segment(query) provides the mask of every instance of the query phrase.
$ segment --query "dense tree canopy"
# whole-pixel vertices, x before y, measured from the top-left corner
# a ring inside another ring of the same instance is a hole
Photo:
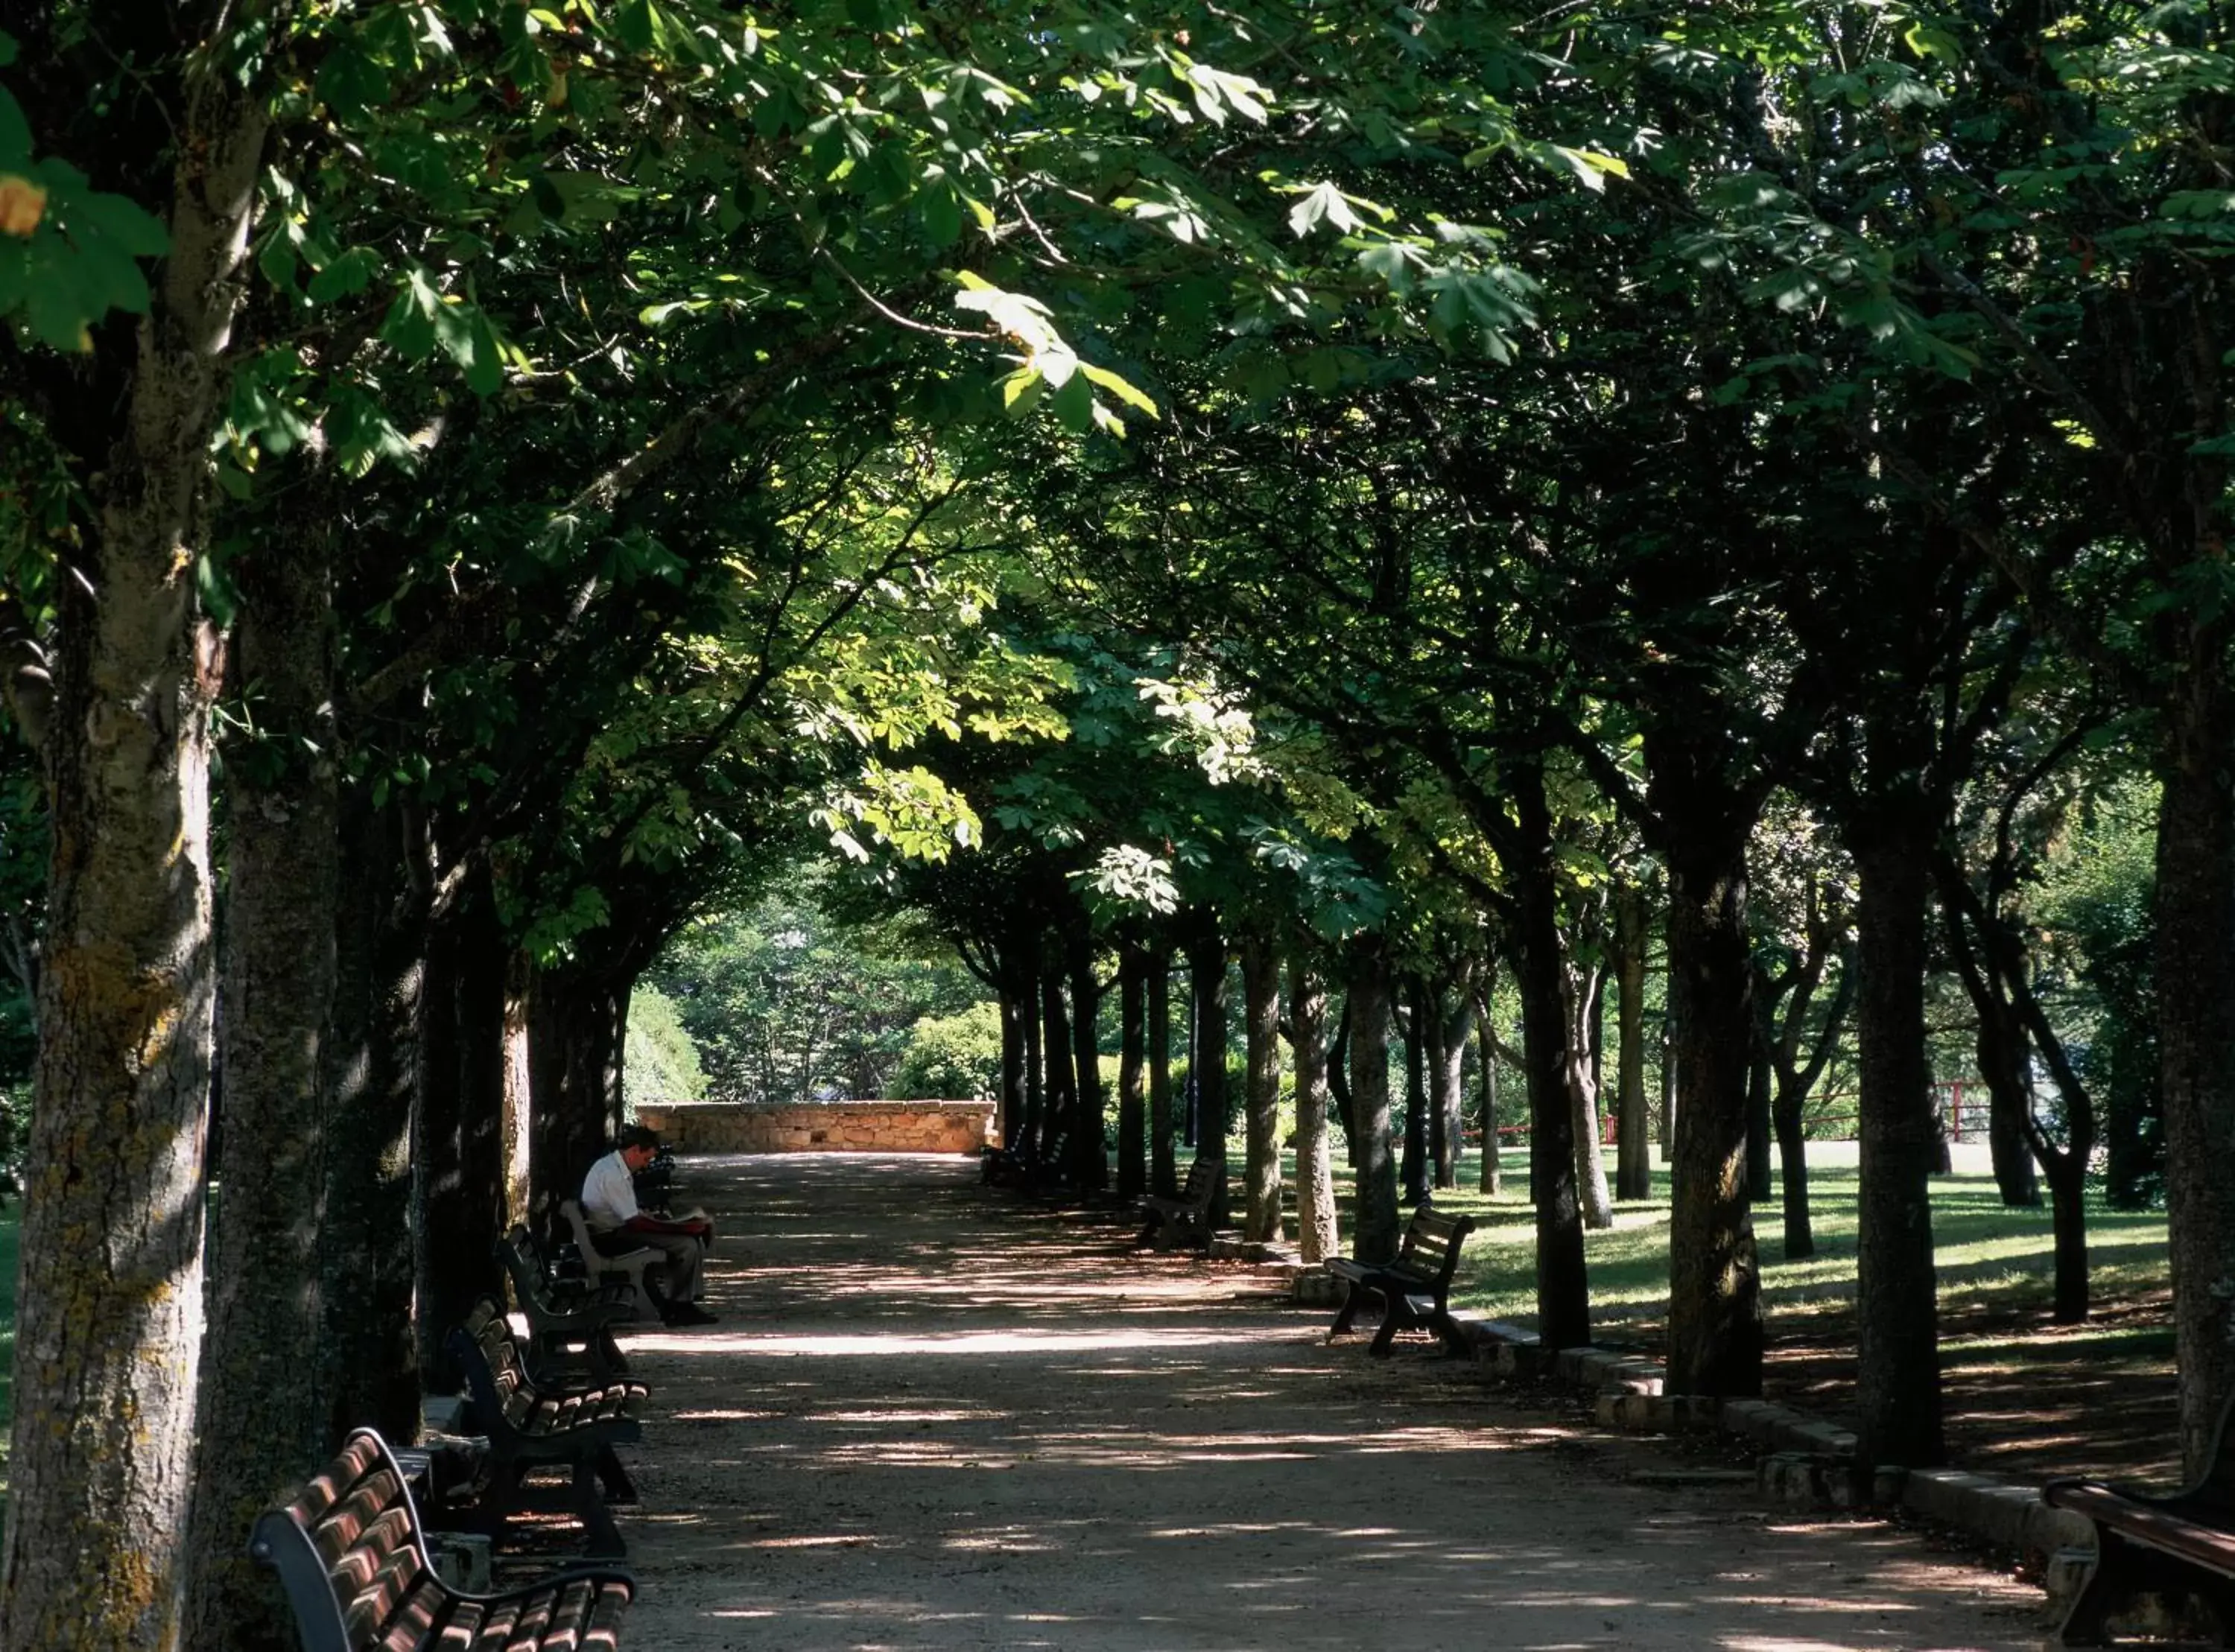
[[[1755,1392],[1766,1335],[1753,1211],[1774,1135],[1786,1170],[1784,1256],[1806,1249],[1803,1106],[1840,1062],[1854,1073],[1864,1158],[1859,1433],[1870,1460],[1924,1466],[1941,1453],[1929,1207],[1943,1004],[1989,1087],[2003,1194],[2057,1205],[2060,1314],[2087,1312],[2084,1184],[2169,1206],[2185,1453],[2195,1464],[2235,1374],[2235,674],[2227,595],[2235,86],[2225,8],[2200,3],[1965,8],[1766,0],[1703,6],[1065,5],[455,0],[378,6],[37,0],[0,16],[0,662],[18,742],[0,762],[0,1100],[28,1078],[23,1309],[0,1647],[255,1646],[278,1634],[238,1534],[338,1427],[413,1419],[445,1324],[486,1283],[489,1238],[570,1192],[622,1107],[631,991],[652,971],[690,1023],[724,994],[720,924],[813,858],[832,906],[946,944],[998,1006],[1004,1127],[1065,1149],[1083,1185],[1138,1193],[1240,1129],[1245,1230],[1279,1231],[1285,1061],[1307,1255],[1333,1248],[1332,1138],[1357,1175],[1360,1254],[1394,1244],[1399,1201],[1453,1172],[1470,1036],[1524,1071],[1544,1340],[1589,1339],[1583,1228],[1609,1209],[1597,1137],[1604,1068],[1624,1139],[1622,1186],[1642,1174],[1646,959],[1662,957],[1675,1208],[1668,1359],[1682,1388]],[[963,1009],[954,980],[837,980],[792,889],[752,920],[795,1025],[701,1028],[714,1084],[770,1094],[882,1082],[905,1025]],[[1241,1093],[1227,1095],[1229,965],[1241,963]]]

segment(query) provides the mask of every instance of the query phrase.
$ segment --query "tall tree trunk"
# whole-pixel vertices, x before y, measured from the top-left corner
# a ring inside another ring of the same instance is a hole
[[[1170,1069],[1170,951],[1160,943],[1150,955],[1147,976],[1148,1064],[1151,1191],[1161,1197],[1176,1197],[1179,1187],[1176,1165],[1176,1130]]]
[[[327,1081],[331,1098],[324,1172],[322,1386],[329,1396],[325,1444],[333,1447],[354,1425],[370,1424],[391,1439],[411,1439],[418,1427],[423,1400],[412,1324],[414,1286],[412,1133],[419,1060],[426,893],[416,818],[396,803],[375,809],[361,787],[353,788],[344,813],[344,862],[352,873],[342,885],[334,1019]]]
[[[1065,1132],[1075,1129],[1077,1097],[1069,1020],[1059,974],[1052,969],[1040,978],[1040,1016],[1044,1101],[1039,1150],[1044,1153],[1049,1143]]]
[[[1468,970],[1461,970],[1441,992],[1434,1068],[1432,1075],[1435,1114],[1439,1128],[1433,1155],[1437,1188],[1457,1189],[1458,1165],[1464,1138],[1465,1055],[1474,1017]]]
[[[485,877],[477,875],[430,930],[415,1162],[419,1221],[416,1249],[418,1350],[423,1375],[430,1381],[449,1379],[442,1342],[449,1330],[463,1321],[480,1294],[501,1294],[502,1275],[492,1252],[501,1231],[503,1063],[503,968],[509,951]]]
[[[328,1448],[321,1370],[304,1352],[317,1346],[323,1315],[319,1243],[325,1120],[325,1039],[335,994],[339,823],[335,743],[331,518],[312,510],[235,565],[243,605],[234,656],[243,681],[259,684],[260,742],[228,763],[228,877],[220,988],[224,1125],[212,1236],[192,1512],[187,1531],[187,1645],[212,1651],[292,1644],[292,1618],[270,1573],[250,1560],[240,1538],[261,1510],[274,1504]],[[307,499],[331,505],[326,489],[311,482]]]
[[[1349,1081],[1349,1055],[1352,1022],[1350,1000],[1346,989],[1341,1013],[1337,1016],[1334,1034],[1329,1043],[1327,1066],[1333,1120],[1342,1128],[1347,1164],[1354,1173],[1359,1164],[1357,1117]]]
[[[1406,1061],[1406,1107],[1400,1169],[1401,1196],[1404,1205],[1412,1208],[1428,1201],[1426,1125],[1429,1108],[1426,1081],[1426,1047],[1433,1018],[1422,978],[1415,975],[1404,979],[1403,989],[1409,1013],[1403,1028]]]
[[[1680,1081],[1681,1077],[1678,1064],[1679,1036],[1673,1002],[1665,1003],[1662,1030],[1662,1100],[1658,1121],[1657,1138],[1662,1162],[1671,1161],[1675,1126],[1680,1101]]]
[[[1480,1107],[1482,1146],[1479,1175],[1479,1191],[1493,1197],[1502,1192],[1502,1166],[1499,1133],[1498,1061],[1497,1035],[1486,1007],[1478,1016],[1478,1036],[1481,1095]]]
[[[1013,989],[1004,990],[1000,999],[1001,1041],[1001,1072],[998,1115],[1000,1140],[1005,1147],[1013,1149],[1021,1139],[1026,1115],[1026,1010]]]
[[[2192,1477],[2206,1471],[2216,1418],[2235,1392],[2235,1030],[2226,1013],[2235,996],[2235,764],[2229,751],[2235,715],[2228,685],[2219,625],[2198,620],[2187,627],[2163,738],[2154,904],[2157,994],[2182,1458]]]
[[[1194,984],[1195,1019],[1190,1080],[1196,1100],[1197,1121],[1196,1155],[1223,1162],[1228,1151],[1229,1107],[1226,1060],[1229,1022],[1227,955],[1215,914],[1205,913],[1187,949]]]
[[[1099,985],[1095,976],[1095,950],[1092,937],[1081,922],[1071,943],[1069,960],[1076,1107],[1073,1120],[1071,1173],[1077,1187],[1098,1191],[1108,1185],[1109,1170],[1105,1143],[1105,1101],[1100,1068],[1098,1035]]]
[[[560,1202],[579,1197],[584,1176],[609,1147],[609,1121],[619,1101],[620,996],[601,973],[582,966],[536,971],[529,993],[529,1064],[532,1096],[530,1140],[530,1206],[534,1224],[547,1224]]]
[[[180,1635],[183,1583],[179,1543],[187,1514],[203,1295],[203,1133],[209,1075],[213,984],[208,803],[210,708],[220,669],[217,637],[195,609],[202,500],[266,126],[269,82],[226,72],[214,54],[190,66],[177,139],[169,253],[138,343],[121,436],[90,487],[93,530],[56,586],[61,614],[48,759],[53,830],[35,1109],[27,1145],[8,1512],[0,1570],[0,1649],[95,1651],[172,1645]]]
[[[1146,1101],[1144,1081],[1145,1001],[1149,960],[1147,953],[1134,942],[1121,944],[1119,968],[1120,1022],[1118,1192],[1124,1198],[1137,1198],[1148,1191],[1148,1152]]]
[[[1648,753],[1654,801],[1666,828],[1662,847],[1668,868],[1668,995],[1684,1095],[1674,1132],[1668,1382],[1674,1392],[1745,1398],[1760,1394],[1764,1338],[1757,1255],[1746,1172],[1749,1053],[1753,1047],[1753,968],[1747,932],[1746,847],[1756,809],[1734,797],[1725,778],[1721,736],[1658,732]]]
[[[1651,1198],[1651,1150],[1644,1079],[1644,993],[1647,957],[1647,917],[1643,890],[1629,884],[1617,892],[1615,907],[1615,974],[1617,990],[1617,1138],[1616,1198],[1628,1201]]]
[[[535,1107],[530,1044],[534,971],[532,957],[525,948],[515,948],[509,957],[503,985],[501,1031],[503,1062],[501,1156],[504,1168],[503,1199],[500,1214],[500,1230],[508,1232],[515,1225],[531,1225],[538,1217],[531,1185]]]
[[[1346,1022],[1347,1038],[1353,1156],[1356,1178],[1354,1256],[1361,1262],[1385,1263],[1395,1257],[1402,1237],[1390,1103],[1388,1064],[1391,1018],[1391,979],[1385,942],[1378,936],[1353,941],[1349,949]]]
[[[1289,966],[1289,1015],[1295,1074],[1295,1147],[1300,1252],[1307,1265],[1340,1255],[1329,1140],[1326,988],[1319,970],[1301,946],[1292,955]]]
[[[1511,842],[1498,851],[1513,887],[1514,927],[1511,957],[1522,1009],[1524,1054],[1530,1128],[1530,1189],[1536,1220],[1538,1330],[1541,1344],[1550,1349],[1579,1346],[1590,1341],[1589,1288],[1576,1175],[1574,1114],[1568,1081],[1570,1057],[1563,988],[1563,951],[1559,929],[1551,824],[1541,765],[1517,766],[1510,783],[1515,826]]]
[[[1284,1235],[1283,1192],[1279,1126],[1280,1075],[1280,972],[1278,954],[1268,940],[1253,936],[1242,945],[1246,1048],[1246,1138],[1244,1238],[1258,1242],[1278,1242]]]
[[[1613,1226],[1613,1208],[1602,1153],[1596,1070],[1590,1055],[1591,1028],[1597,1025],[1603,970],[1569,961],[1563,967],[1563,1008],[1568,1024],[1563,1043],[1565,1086],[1572,1117],[1571,1132],[1582,1213],[1587,1228],[1607,1231]]]
[[[1857,1027],[1860,1071],[1860,1231],[1858,1247],[1858,1462],[1865,1471],[1888,1463],[1914,1468],[1937,1466],[1944,1456],[1930,1181],[1940,1146],[1926,1053],[1924,983],[1928,960],[1926,906],[1936,820],[1929,808],[1919,802],[1881,807],[1857,823],[1848,843],[1859,872]]]
[[[1038,975],[1030,973],[1020,978],[1019,1014],[1023,1048],[1025,1082],[1025,1118],[1018,1138],[1009,1145],[1017,1151],[1037,1153],[1045,1133],[1048,1108],[1043,1049],[1044,1035]]]
[[[1773,1191],[1773,1068],[1772,1054],[1766,1041],[1757,1035],[1753,1040],[1747,1065],[1746,1173],[1749,1199],[1759,1203],[1767,1200]]]

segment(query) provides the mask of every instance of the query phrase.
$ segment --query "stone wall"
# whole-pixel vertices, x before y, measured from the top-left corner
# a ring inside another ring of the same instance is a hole
[[[868,1100],[809,1104],[677,1103],[639,1104],[637,1120],[657,1132],[664,1143],[683,1152],[868,1152],[975,1154],[986,1145],[993,1122],[993,1103],[963,1100]]]

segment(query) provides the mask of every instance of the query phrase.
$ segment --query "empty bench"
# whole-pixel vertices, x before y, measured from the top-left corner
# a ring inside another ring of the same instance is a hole
[[[1227,1172],[1224,1160],[1198,1157],[1190,1164],[1183,1187],[1176,1197],[1150,1195],[1139,1203],[1145,1223],[1137,1239],[1140,1244],[1207,1248],[1212,1237],[1215,1212],[1226,1186]]]
[[[623,1280],[555,1281],[527,1228],[519,1225],[496,1244],[496,1256],[511,1281],[515,1299],[530,1328],[530,1373],[539,1381],[606,1382],[628,1375],[628,1366],[613,1339],[613,1328],[633,1319],[637,1308],[636,1291]]]
[[[2235,1398],[2232,1398],[2219,1420],[2205,1473],[2192,1485],[2170,1496],[2156,1496],[2114,1485],[2075,1477],[2052,1480],[2043,1489],[2043,1499],[2053,1506],[2085,1515],[2095,1525],[2097,1561],[2060,1628],[2056,1642],[2061,1646],[2106,1647],[2112,1621],[2129,1610],[2143,1594],[2175,1595],[2204,1603],[2217,1621],[2219,1647],[2235,1646]]]
[[[1432,1330],[1455,1352],[1467,1351],[1448,1312],[1448,1291],[1465,1238],[1476,1224],[1473,1217],[1446,1215],[1422,1205],[1408,1221],[1396,1259],[1379,1264],[1338,1257],[1325,1263],[1328,1272],[1348,1284],[1345,1300],[1328,1333],[1329,1340],[1347,1330],[1368,1298],[1378,1297],[1383,1304],[1383,1317],[1368,1351],[1375,1357],[1386,1357],[1397,1331],[1419,1328]]]
[[[251,1535],[251,1555],[279,1577],[305,1652],[575,1652],[614,1647],[635,1584],[627,1571],[610,1567],[580,1568],[511,1590],[478,1595],[452,1589],[436,1575],[403,1473],[378,1433],[362,1428],[351,1434],[337,1457],[287,1505],[260,1515]]]
[[[475,1426],[488,1440],[489,1483],[476,1516],[493,1537],[500,1532],[504,1516],[527,1502],[526,1476],[541,1466],[563,1466],[572,1472],[571,1509],[583,1523],[589,1553],[619,1557],[626,1551],[606,1505],[635,1501],[636,1491],[612,1448],[641,1440],[640,1414],[650,1392],[642,1382],[625,1379],[579,1388],[547,1389],[535,1383],[500,1303],[483,1296],[465,1323],[450,1332],[446,1346],[465,1375],[473,1401]]]

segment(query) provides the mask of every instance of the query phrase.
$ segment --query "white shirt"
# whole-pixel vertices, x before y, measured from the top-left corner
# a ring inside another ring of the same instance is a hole
[[[617,1150],[599,1159],[587,1175],[581,1192],[581,1204],[587,1225],[594,1233],[618,1230],[640,1213],[634,1192],[632,1176],[621,1151]]]

